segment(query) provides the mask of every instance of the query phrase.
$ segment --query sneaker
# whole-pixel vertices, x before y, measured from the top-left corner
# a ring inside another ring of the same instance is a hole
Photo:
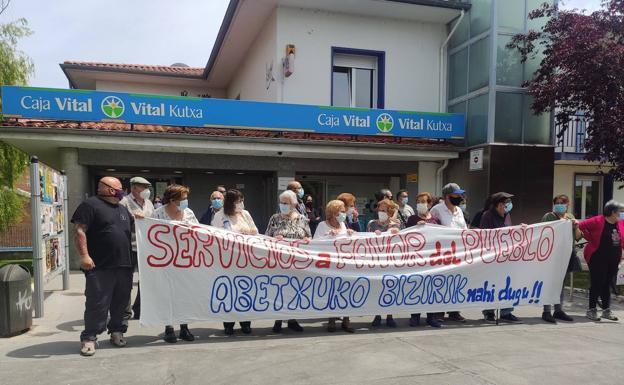
[[[166,327],[165,332],[164,338],[163,338],[165,342],[170,343],[175,343],[177,342],[177,338],[174,331],[173,327]]]
[[[556,320],[550,312],[544,311],[546,312],[543,312],[541,317],[545,322],[552,323],[556,323]]]
[[[431,316],[431,317],[428,316],[426,320],[427,324],[431,327],[436,328],[440,328],[442,327],[442,323],[435,317]]]
[[[185,341],[190,342],[194,341],[195,339],[194,335],[192,334],[188,328],[189,327],[181,327],[179,335],[179,338]]]
[[[449,320],[457,322],[464,323],[466,322],[466,319],[462,316],[461,316],[460,312],[449,312],[448,315]]]
[[[521,320],[511,313],[510,313],[500,317],[500,320],[505,322],[514,323],[521,322],[519,321]]]
[[[95,345],[95,341],[82,341],[81,343],[81,347],[80,354],[83,356],[92,356],[94,355],[96,350]]]
[[[244,323],[245,324],[241,324],[241,329],[244,334],[251,334],[252,332],[252,328],[251,330],[250,324]]]
[[[494,313],[487,313],[485,314],[484,315],[484,321],[487,323],[496,323],[496,319]]]
[[[602,310],[602,317],[611,321],[618,321],[618,317],[614,315],[614,314],[609,308]]]
[[[376,315],[374,318],[374,320],[372,322],[372,327],[376,328],[381,326],[381,317],[380,315]]]
[[[275,321],[274,325],[272,329],[273,332],[276,333],[281,333],[282,331],[282,321]]]
[[[412,314],[409,321],[409,325],[412,327],[416,327],[420,325],[420,314]]]
[[[119,332],[112,332],[110,336],[110,340],[111,344],[117,347],[125,347],[127,343],[123,336],[123,333]]]
[[[287,327],[290,329],[297,332],[303,332],[303,329],[296,320],[288,320]]]
[[[390,328],[395,328],[398,326],[393,318],[387,318],[386,321],[386,326]]]
[[[560,310],[561,311],[556,311],[553,313],[553,317],[556,319],[568,322],[572,322],[573,320],[573,318],[566,314],[564,311]]]
[[[586,317],[591,320],[594,321],[601,321],[601,319],[598,315],[597,311],[594,307],[593,309],[588,309],[586,313]]]
[[[226,326],[225,328],[224,326],[224,331],[225,335],[230,336],[234,334],[234,326]]]

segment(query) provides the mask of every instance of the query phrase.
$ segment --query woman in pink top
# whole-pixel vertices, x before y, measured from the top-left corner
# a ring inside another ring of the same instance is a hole
[[[618,270],[618,265],[622,257],[622,250],[624,246],[624,204],[611,200],[604,206],[603,214],[579,222],[579,228],[588,242],[584,250],[584,257],[588,264],[590,272],[590,284],[589,306],[586,317],[597,322],[603,318],[614,321],[619,320],[610,309],[610,289],[609,284]],[[603,311],[601,317],[597,314],[596,303],[600,295],[603,305]]]

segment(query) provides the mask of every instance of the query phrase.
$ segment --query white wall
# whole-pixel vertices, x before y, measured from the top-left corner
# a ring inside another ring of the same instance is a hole
[[[281,69],[282,67],[277,55],[276,48],[276,11],[267,19],[264,26],[252,44],[248,52],[245,56],[245,60],[238,69],[227,90],[227,98],[233,99],[240,95],[240,100],[248,100],[273,102],[277,101],[278,88],[280,85]],[[266,80],[267,68],[273,65],[273,76],[275,79],[267,89],[267,82]]]
[[[277,50],[279,57],[283,57],[286,44],[292,44],[296,46],[295,70],[293,75],[285,79],[283,90],[283,101],[289,103],[329,105],[331,100],[331,46],[348,48],[385,51],[385,108],[427,111],[437,111],[439,94],[439,49],[446,36],[445,26],[441,24],[431,24],[419,22],[367,17],[302,9],[279,7],[277,11]]]
[[[103,80],[96,80],[96,90],[103,91],[128,92],[135,93],[157,94],[175,96],[180,96],[182,91],[186,90],[189,96],[197,97],[195,96],[207,94],[210,95],[214,98],[225,98],[225,90],[212,89],[201,87],[190,87],[182,85],[170,84],[145,83]]]

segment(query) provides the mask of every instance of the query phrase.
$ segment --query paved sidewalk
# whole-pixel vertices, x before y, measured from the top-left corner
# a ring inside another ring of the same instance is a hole
[[[541,321],[541,307],[523,307],[514,312],[526,322],[516,325],[486,325],[480,319],[480,312],[463,312],[471,320],[464,325],[448,322],[441,331],[427,327],[409,328],[405,315],[399,319],[399,329],[368,330],[370,318],[358,317],[352,320],[358,331],[352,335],[337,332],[332,334],[326,332],[324,319],[303,323],[304,333],[285,332],[281,335],[271,334],[272,321],[253,322],[253,336],[224,336],[220,323],[192,324],[191,328],[198,339],[193,343],[179,342],[173,345],[162,342],[161,328],[143,328],[135,321],[131,321],[127,348],[113,348],[102,334],[96,356],[88,358],[79,356],[79,333],[82,328],[83,294],[84,281],[81,274],[72,274],[71,291],[54,291],[45,302],[45,318],[34,320],[35,326],[30,332],[10,339],[0,339],[0,385],[25,384],[314,384],[553,384],[621,384],[624,371],[624,323],[590,322],[583,317],[587,300],[579,296],[566,308],[577,318],[575,323],[551,325]],[[624,306],[619,299],[616,306],[624,318]]]

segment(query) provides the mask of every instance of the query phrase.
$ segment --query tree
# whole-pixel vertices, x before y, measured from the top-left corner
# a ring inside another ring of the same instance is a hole
[[[23,213],[23,208],[26,201],[15,189],[16,182],[28,167],[28,158],[25,153],[8,144],[0,142],[0,231],[6,230],[8,226],[20,220]],[[0,24],[0,85],[26,85],[29,77],[33,73],[34,67],[31,59],[17,48],[17,44],[20,39],[30,35],[32,31],[28,28],[26,20],[22,18],[10,23]],[[0,5],[0,14],[8,7],[10,0],[1,0]]]
[[[585,144],[587,152],[586,159],[605,165],[613,165],[611,172],[616,180],[624,180],[624,0],[604,0],[601,9],[590,14],[581,13],[576,10],[560,10],[546,4],[530,13],[529,18],[534,19],[544,17],[550,18],[540,31],[533,30],[515,36],[507,47],[519,50],[523,62],[534,57],[541,51],[544,57],[532,80],[524,84],[534,99],[532,109],[537,114],[553,112],[557,126],[565,127],[574,113],[582,111],[591,122],[588,128],[588,139]]]

